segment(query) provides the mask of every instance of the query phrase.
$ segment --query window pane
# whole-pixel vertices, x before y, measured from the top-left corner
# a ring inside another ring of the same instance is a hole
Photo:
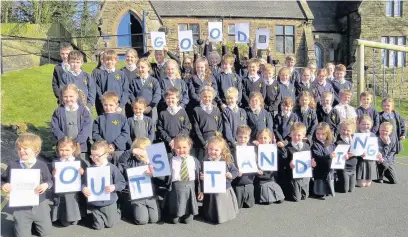
[[[399,17],[401,16],[400,12],[401,14],[401,0],[394,0],[394,15],[395,17]]]
[[[190,30],[192,30],[192,33],[195,34],[199,34],[200,33],[199,30],[199,24],[190,24]]]
[[[281,26],[277,25],[276,28],[276,35],[283,35],[283,26]]]
[[[395,51],[391,50],[389,50],[389,67],[394,67],[395,65],[395,55],[396,57]],[[389,44],[395,44],[395,37],[390,37],[389,40]]]
[[[381,51],[381,57],[383,65],[386,66],[388,65],[388,51],[383,49]],[[387,37],[381,37],[381,43],[387,43],[388,40]]]
[[[183,31],[187,30],[187,24],[179,24],[178,27],[178,31]]]
[[[321,48],[318,44],[316,44],[314,46],[316,59],[316,63],[319,70],[320,69],[323,67],[323,52]]]
[[[197,40],[200,38],[199,35],[193,35],[193,38],[194,44],[197,44]]]
[[[229,24],[228,27],[228,34],[231,35],[235,35],[235,24]]]
[[[231,41],[235,42],[235,36],[233,35],[229,35],[228,37],[229,41]]]
[[[277,36],[276,39],[276,51],[280,53],[284,53],[283,42],[284,37],[282,36]]]
[[[397,55],[397,66],[400,67],[403,65],[405,60],[404,59],[404,53],[402,52],[398,52]],[[405,43],[405,37],[398,37],[397,40],[397,45],[404,45]]]
[[[293,36],[286,36],[285,39],[285,53],[294,53],[294,41]]]
[[[121,61],[125,60],[125,55],[123,54],[119,54],[118,56],[118,60]]]
[[[392,4],[393,4],[392,0],[387,0],[386,5],[386,16],[392,16]]]
[[[294,27],[292,26],[285,26],[285,35],[293,35],[294,33]]]

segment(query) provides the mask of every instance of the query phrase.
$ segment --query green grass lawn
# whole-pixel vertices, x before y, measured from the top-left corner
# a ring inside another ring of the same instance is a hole
[[[44,139],[43,150],[51,150],[56,142],[51,134],[50,125],[50,121],[53,111],[58,107],[51,87],[52,75],[54,65],[45,65],[43,66],[35,67],[28,69],[24,69],[19,71],[6,73],[2,75],[1,105],[2,121],[2,125],[21,124],[27,124],[30,131],[38,134]],[[398,111],[398,102],[396,101],[397,111],[401,113],[404,118],[408,118],[408,101],[404,99],[401,103],[401,109]],[[90,74],[95,67],[96,64],[85,64],[82,69]],[[403,142],[405,151],[398,156],[408,156],[408,138]],[[377,97],[377,109],[381,110],[381,98]],[[123,66],[125,62],[120,62],[118,68]],[[97,115],[93,109],[93,116]]]

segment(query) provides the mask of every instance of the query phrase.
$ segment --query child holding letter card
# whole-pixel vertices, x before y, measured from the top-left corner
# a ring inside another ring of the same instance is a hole
[[[235,193],[231,186],[231,181],[238,176],[238,170],[233,163],[232,158],[230,151],[226,142],[223,138],[219,137],[214,137],[209,140],[207,148],[208,158],[209,161],[224,161],[227,163],[226,178],[226,193],[222,193],[199,195],[199,199],[203,200],[203,210],[205,218],[210,221],[218,224],[226,222],[230,220],[235,219],[239,211],[237,200]],[[204,178],[204,174],[200,173],[200,179],[203,180]]]

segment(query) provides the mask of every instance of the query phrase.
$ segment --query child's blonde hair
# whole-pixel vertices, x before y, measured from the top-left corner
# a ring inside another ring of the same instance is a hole
[[[139,64],[144,64],[148,67],[148,71],[151,72],[151,65],[148,59],[149,58],[142,58],[138,59],[138,60],[136,64],[136,66],[139,66]]]
[[[222,57],[221,64],[228,64],[232,66],[234,66],[235,59],[234,56],[230,55],[225,55]]]
[[[203,57],[200,57],[195,61],[193,70],[196,75],[196,68],[197,64],[202,63],[206,64],[205,65],[205,73],[204,80],[205,84],[210,85],[212,84],[212,73],[207,59]]]
[[[210,144],[214,144],[221,147],[221,158],[228,164],[234,163],[228,146],[226,142],[222,137],[218,136],[214,136],[208,141],[208,145],[207,148]]]
[[[259,99],[261,104],[261,108],[265,107],[264,106],[264,99],[261,93],[259,92],[251,92],[249,96],[250,101],[252,98],[257,98]]]
[[[37,155],[40,153],[42,144],[42,140],[41,137],[35,134],[31,133],[24,133],[19,136],[16,141],[16,147],[17,149],[24,148],[31,148]]]
[[[291,73],[291,72],[289,68],[287,67],[282,67],[279,71],[279,76],[283,74],[283,73],[287,73],[289,76]]]
[[[340,89],[339,95],[341,96],[345,95],[352,96],[352,94],[351,90],[347,89],[342,89],[341,91]]]
[[[230,97],[238,98],[239,94],[238,90],[236,89],[238,88],[233,87],[229,87],[231,88],[228,88],[226,92],[226,96],[227,98]]]
[[[83,62],[83,55],[80,51],[74,50],[75,51],[71,51],[68,55],[68,61],[73,60],[81,60],[79,61]]]
[[[185,135],[179,135],[181,136],[177,136],[174,140],[174,147],[177,143],[182,142],[187,142],[189,145],[191,147],[193,143],[192,142],[192,141],[190,137]]]
[[[212,98],[214,99],[215,95],[215,91],[213,87],[209,86],[204,86],[200,91],[200,97],[204,94],[202,93],[209,92],[212,94]]]
[[[322,99],[324,99],[328,97],[331,97],[332,99],[332,103],[333,101],[333,94],[330,92],[324,92],[322,95]]]
[[[131,146],[131,150],[135,149],[133,148],[137,148],[144,149],[144,151],[147,147],[151,145],[151,141],[148,138],[144,137],[140,137],[135,139]]]
[[[299,122],[294,123],[291,127],[290,132],[291,133],[298,132],[302,132],[305,136],[306,134],[306,127],[303,123]]]
[[[117,60],[117,54],[115,50],[110,49],[105,51],[104,50],[103,56],[103,60]]]
[[[269,138],[270,136],[271,141],[273,140],[274,136],[273,132],[268,128],[265,128],[261,130],[257,133],[257,138],[259,141],[260,136],[265,133],[268,134]]]
[[[275,68],[271,65],[270,64],[266,64],[265,67],[264,71],[265,73],[269,73],[270,72],[275,73]]]
[[[298,99],[298,103],[300,108],[300,100],[302,97],[306,97],[309,98],[309,103],[308,107],[311,109],[315,109],[316,108],[316,104],[314,98],[310,92],[308,91],[303,91],[299,94]]]
[[[311,69],[307,67],[305,69],[304,67],[301,73],[302,77],[306,72],[310,72],[308,73],[312,74]]]
[[[356,120],[354,119],[347,119],[343,120],[342,122],[340,122],[339,126],[341,130],[344,126],[350,126],[353,134],[354,132],[355,134],[356,128]]]
[[[332,134],[330,126],[325,122],[320,122],[316,127],[316,131],[319,130],[324,131],[322,132],[326,135],[326,139],[324,143],[324,144],[326,147],[332,144],[334,139]]]
[[[255,66],[259,68],[260,64],[260,60],[256,58],[252,58],[248,60],[247,63],[248,66],[252,64],[257,65]]]
[[[389,122],[384,122],[380,124],[380,129],[382,127],[388,129],[389,131],[393,131],[393,124]]]
[[[125,52],[125,55],[129,55],[127,54],[134,56],[136,59],[137,61],[138,57],[138,53],[135,49],[131,48],[129,49]]]
[[[285,60],[285,62],[292,61],[296,61],[295,57],[293,56],[287,56]]]
[[[81,152],[80,144],[76,142],[75,141],[73,138],[65,136],[58,141],[56,149],[57,150],[57,154],[59,154],[59,150],[60,148],[65,146],[69,146],[74,150],[73,155],[74,157],[78,156]]]
[[[175,69],[175,74],[176,78],[180,78],[181,77],[180,74],[179,66],[177,62],[178,61],[172,60],[174,59],[169,59],[166,63],[166,68],[170,66],[168,65],[174,65]]]
[[[74,84],[69,84],[67,85],[63,88],[61,90],[61,97],[63,97],[64,93],[68,91],[72,91],[76,93],[78,96],[79,91],[78,87]]]
[[[119,103],[119,99],[118,95],[114,92],[110,91],[108,91],[104,93],[102,97],[102,101],[104,102],[111,101],[117,104]]]
[[[244,124],[243,124],[239,126],[238,126],[236,134],[238,136],[240,134],[245,134],[250,135],[252,130],[251,129],[248,125]]]

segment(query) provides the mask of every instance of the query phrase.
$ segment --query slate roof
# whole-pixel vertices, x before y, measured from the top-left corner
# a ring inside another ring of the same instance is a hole
[[[308,6],[314,17],[313,25],[315,29],[315,31],[324,32],[337,32],[340,30],[338,27],[336,18],[337,10],[339,3],[338,1],[312,1],[308,0],[307,2]]]
[[[197,17],[215,17],[264,18],[274,18],[297,19],[306,19],[302,9],[298,2],[294,1],[238,1],[240,0],[232,1],[204,1],[206,0],[198,1],[153,1],[151,3],[160,17],[184,17],[188,16]]]

